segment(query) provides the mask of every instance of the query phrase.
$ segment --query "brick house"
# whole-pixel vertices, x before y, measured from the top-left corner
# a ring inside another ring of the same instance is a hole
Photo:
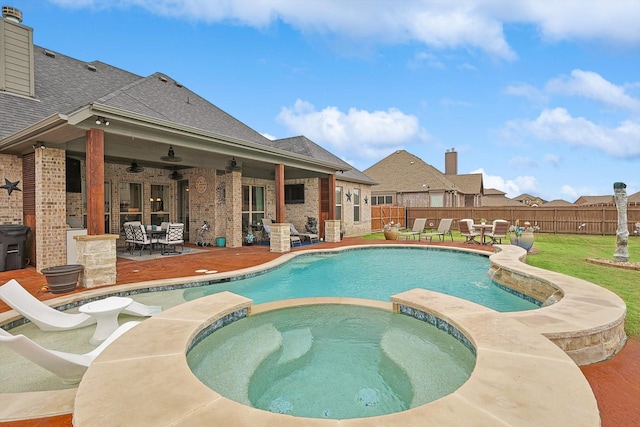
[[[77,240],[79,254],[87,261],[92,258],[87,252],[108,250],[96,256],[115,273],[115,248],[122,243],[122,223],[136,219],[145,224],[159,224],[164,221],[185,223],[188,241],[194,242],[197,230],[206,220],[211,226],[213,235],[225,237],[227,246],[240,247],[248,225],[268,216],[281,225],[273,230],[278,239],[272,239],[271,251],[282,252],[289,250],[288,222],[303,230],[308,217],[317,217],[320,234],[329,240],[339,238],[340,227],[345,226],[348,236],[370,233],[370,208],[364,201],[371,197],[372,179],[303,136],[271,141],[162,72],[143,77],[98,61],[84,62],[33,44],[33,29],[22,24],[22,13],[18,10],[4,5],[0,24],[0,175],[17,190],[0,192],[0,224],[25,224],[31,228],[27,244],[29,258],[39,271],[47,267],[67,263],[65,247],[70,219],[83,224],[89,236]],[[344,197],[346,193],[358,195],[348,200]]]
[[[457,174],[457,152],[452,149],[445,152],[445,174],[418,157],[404,150],[398,150],[365,170],[365,174],[379,183],[372,188],[372,204],[394,204],[407,207],[449,207],[482,206],[483,194],[483,185],[482,174]]]

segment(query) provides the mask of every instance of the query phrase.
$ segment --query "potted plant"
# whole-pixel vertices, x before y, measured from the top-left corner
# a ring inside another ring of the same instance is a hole
[[[391,223],[385,224],[383,232],[386,240],[397,240],[399,232],[399,228],[398,224],[395,224],[394,221],[389,222]]]
[[[47,285],[50,291],[55,294],[70,292],[76,288],[80,273],[84,271],[84,266],[79,264],[72,264],[68,265],[64,265],[45,268],[41,271],[47,281]]]
[[[519,246],[526,250],[529,253],[534,243],[534,232],[540,229],[538,226],[532,226],[529,221],[524,222],[524,226],[520,226],[520,221],[516,220],[516,225],[511,225],[509,229],[510,233],[510,240],[511,244]]]

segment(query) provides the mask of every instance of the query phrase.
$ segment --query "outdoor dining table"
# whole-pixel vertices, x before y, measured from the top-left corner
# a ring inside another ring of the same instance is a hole
[[[151,244],[150,252],[152,252],[155,246],[158,245],[158,240],[166,235],[167,231],[166,229],[160,229],[162,228],[156,226],[155,228],[147,228],[146,232],[150,239],[152,243]]]
[[[493,224],[488,222],[487,223],[475,224],[473,224],[473,227],[480,230],[481,235],[480,236],[480,242],[481,244],[485,244],[484,238],[485,232],[488,228],[489,230],[493,228]]]

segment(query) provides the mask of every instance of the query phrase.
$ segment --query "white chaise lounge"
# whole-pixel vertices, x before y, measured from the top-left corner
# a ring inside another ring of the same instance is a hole
[[[0,344],[4,344],[17,353],[36,364],[60,377],[65,384],[74,384],[79,383],[82,377],[95,358],[109,345],[120,336],[142,322],[136,321],[132,321],[123,324],[102,343],[92,351],[84,354],[78,354],[46,349],[22,334],[13,335],[0,327]]]
[[[81,313],[76,314],[61,312],[51,307],[40,301],[23,288],[15,279],[12,279],[0,287],[0,297],[6,304],[39,327],[42,331],[57,331],[74,329],[84,327],[96,323],[95,318],[89,315]],[[148,306],[134,301],[131,305],[126,308],[123,313],[135,316],[145,317],[150,316],[162,310],[161,306]]]

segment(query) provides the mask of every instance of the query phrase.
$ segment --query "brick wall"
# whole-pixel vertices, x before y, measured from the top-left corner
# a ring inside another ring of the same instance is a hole
[[[0,224],[23,224],[23,195],[22,191],[13,191],[10,196],[7,190],[0,189]],[[20,181],[17,187],[22,190],[23,186],[22,169],[22,159],[16,156],[10,155],[0,155],[0,179],[3,185],[5,183],[4,178],[12,182]]]

